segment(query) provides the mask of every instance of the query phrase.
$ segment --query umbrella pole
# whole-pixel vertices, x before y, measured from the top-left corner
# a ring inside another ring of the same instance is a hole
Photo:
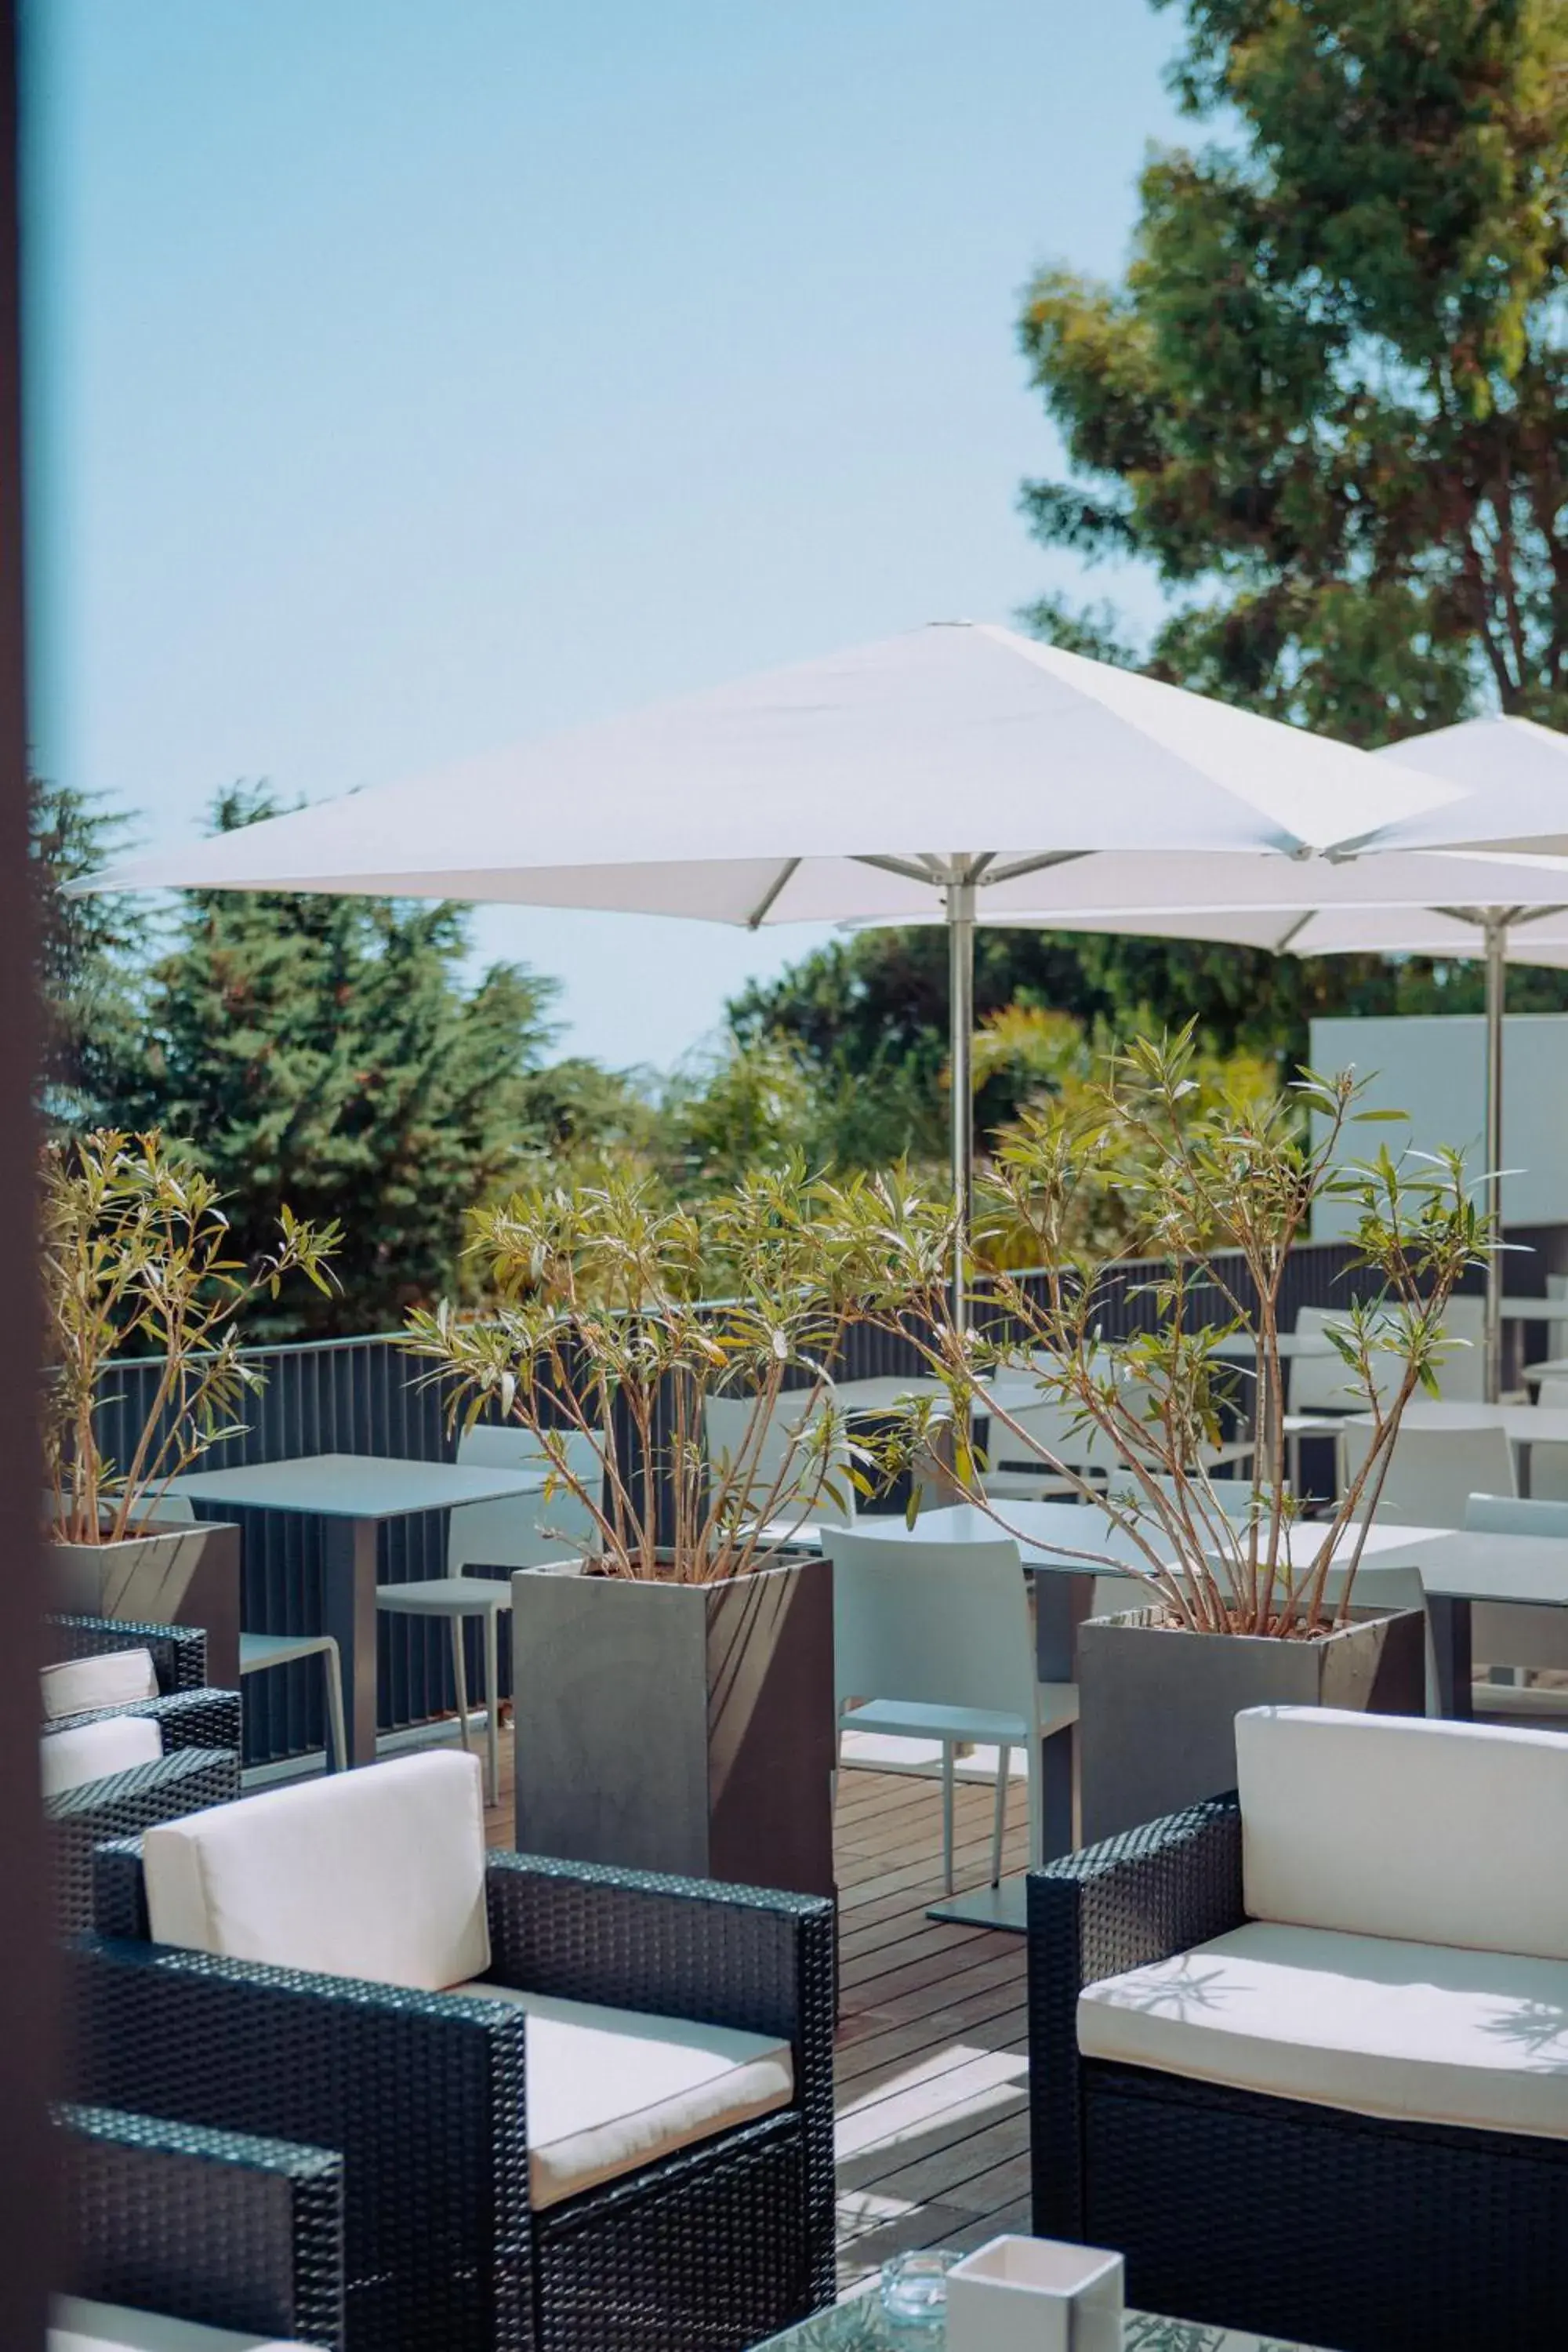
[[[972,1045],[973,1019],[975,885],[968,881],[952,881],[946,887],[950,984],[951,1151],[955,1223],[951,1298],[955,1328],[967,1328],[973,1126]]]
[[[1496,1240],[1501,1240],[1502,1100],[1507,920],[1496,911],[1488,913],[1485,924],[1486,984],[1486,1079],[1485,1166],[1489,1186],[1489,1195],[1497,1223]],[[1484,1393],[1487,1402],[1497,1402],[1501,1390],[1501,1319],[1502,1272],[1500,1252],[1494,1247],[1487,1259],[1484,1319]]]

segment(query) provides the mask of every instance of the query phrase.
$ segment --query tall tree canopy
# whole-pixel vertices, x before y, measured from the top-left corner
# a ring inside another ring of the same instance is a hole
[[[37,977],[43,1034],[40,1077],[43,1112],[51,1127],[80,1129],[114,1122],[141,1049],[140,982],[151,936],[148,917],[138,900],[111,896],[67,897],[67,886],[110,864],[126,847],[132,823],[123,814],[73,788],[36,778],[31,782],[31,869],[35,890]]]
[[[1172,77],[1181,101],[1214,143],[1152,155],[1144,173],[1131,268],[1116,286],[1052,267],[1029,288],[1020,322],[1021,346],[1071,464],[1068,478],[1025,485],[1026,518],[1044,545],[1152,569],[1169,598],[1168,615],[1146,649],[1111,607],[1044,600],[1026,617],[1052,641],[1371,746],[1489,705],[1568,726],[1568,5],[1543,0],[1184,0],[1184,38]],[[1312,1013],[1479,1009],[1479,967],[1364,958],[1307,961],[1178,942],[980,932],[980,1013],[1016,1000],[1131,1026],[1146,1006],[1175,1023],[1193,1015],[1211,1045],[1304,1056]],[[940,933],[877,931],[816,955],[731,1007],[742,1035],[780,1030],[826,1067],[859,1073],[862,1119],[883,1099],[893,1129],[938,1118],[946,1027],[945,954]],[[1568,978],[1516,968],[1509,999],[1521,1011],[1568,1005]]]
[[[470,988],[460,976],[467,942],[462,911],[453,907],[312,894],[184,893],[173,943],[149,976],[142,1076],[121,1097],[122,1124],[156,1125],[190,1146],[226,1194],[237,1247],[248,1255],[273,1227],[281,1202],[303,1217],[340,1220],[345,1237],[332,1262],[340,1293],[302,1306],[295,1299],[280,1329],[349,1332],[395,1327],[406,1306],[457,1288],[466,1210],[510,1174],[535,1132],[528,1083],[547,1037],[548,987],[516,966],[496,965]],[[224,830],[275,812],[266,793],[237,790],[221,796],[215,815]]]
[[[1221,135],[1200,152],[1157,152],[1146,164],[1131,266],[1115,287],[1050,268],[1030,288],[1021,322],[1022,346],[1071,460],[1072,478],[1027,484],[1026,509],[1045,544],[1152,564],[1175,601],[1148,664],[1161,675],[1369,745],[1447,722],[1483,701],[1553,724],[1568,721],[1568,9],[1549,0],[1185,0],[1186,37],[1172,78],[1185,110]],[[1046,631],[1096,626],[1047,604],[1036,616]]]

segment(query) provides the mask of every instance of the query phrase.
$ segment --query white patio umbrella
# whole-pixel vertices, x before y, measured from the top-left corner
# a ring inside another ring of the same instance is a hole
[[[1163,903],[1203,890],[1194,858],[1279,869],[1456,796],[1456,786],[1410,776],[1350,748],[989,625],[942,624],[273,819],[104,872],[85,887],[119,889],[174,887],[405,895],[671,914],[755,926],[791,920],[920,919],[940,905],[950,932],[953,1184],[966,1213],[972,1153],[971,1049],[974,919],[1058,903],[1133,904],[1111,861],[1128,854],[1163,869]]]
[[[1462,797],[1381,829],[1340,856],[1299,865],[1287,872],[1255,867],[1239,887],[1261,885],[1252,904],[1223,886],[1178,906],[1155,873],[1139,898],[1137,875],[1123,869],[1124,891],[1096,912],[1042,908],[1034,919],[1043,926],[1193,939],[1308,955],[1363,952],[1486,959],[1486,1160],[1489,1172],[1502,1165],[1503,1011],[1508,962],[1568,967],[1568,868],[1552,863],[1558,847],[1568,856],[1568,739],[1532,722],[1499,716],[1471,720],[1390,746],[1378,758],[1466,788]],[[1484,1346],[1486,1393],[1495,1399],[1500,1386],[1502,1275],[1497,1255],[1488,1261]],[[1210,876],[1224,886],[1226,871],[1210,862]]]

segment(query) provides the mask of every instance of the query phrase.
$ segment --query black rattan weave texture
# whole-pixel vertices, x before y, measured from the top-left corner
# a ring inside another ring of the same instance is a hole
[[[105,1841],[132,1837],[149,1826],[231,1801],[241,1793],[238,1740],[222,1748],[182,1747],[163,1758],[46,1799],[45,1808],[51,1836],[56,1922],[62,1933],[89,1928],[94,1916],[93,1883],[95,1849]]]
[[[1233,1799],[1221,1799],[1034,1873],[1029,1886],[1030,2070],[1036,2231],[1123,2250],[1130,2303],[1190,2319],[1357,2352],[1555,2352],[1568,2342],[1568,2142],[1405,2123],[1079,2058],[1076,1997],[1085,1984],[1197,1946],[1242,1924],[1239,1816]]]
[[[495,2002],[301,1974],[124,1940],[79,1942],[71,1954],[79,2095],[130,2108],[342,2150],[345,2163],[346,2339],[353,2352],[739,2352],[828,2300],[833,2286],[832,1906],[809,1899],[501,1856],[490,1867],[495,1977],[582,1999],[790,2033],[798,2094],[792,2108],[534,2216],[528,2201],[522,2014]],[[138,1916],[133,1858],[123,1849],[101,1856],[100,1925],[123,1927]]]
[[[342,2163],[332,2153],[241,2135],[206,2130],[109,2109],[67,2106],[57,2111],[62,2159],[62,2256],[58,2276],[65,2292],[211,2326],[310,2343],[336,2352],[342,2341]]]
[[[1028,1976],[1033,2211],[1037,2234],[1085,2240],[1082,2106],[1076,2018],[1079,1992],[1089,1983],[1173,1955],[1242,1924],[1241,1833],[1237,1801],[1233,1795],[1210,1801],[1054,1862],[1028,1878]]]
[[[82,1615],[53,1614],[46,1618],[46,1645],[49,1658],[62,1661],[128,1648],[146,1648],[151,1654],[160,1692],[197,1688],[205,1682],[205,1633],[199,1628],[183,1625],[153,1624]]]

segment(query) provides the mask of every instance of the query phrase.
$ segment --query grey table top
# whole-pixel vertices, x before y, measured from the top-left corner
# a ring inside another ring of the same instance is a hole
[[[1416,1564],[1428,1595],[1442,1598],[1568,1605],[1568,1539],[1479,1533],[1395,1523],[1376,1523],[1367,1532],[1361,1572],[1372,1599],[1378,1569]],[[1018,1542],[1023,1564],[1031,1570],[1084,1574],[1112,1573],[1119,1563],[1136,1564],[1141,1558],[1128,1536],[1106,1525],[1088,1507],[1067,1503],[1010,1501],[999,1507],[1005,1516],[1005,1528],[973,1504],[925,1509],[910,1531],[900,1515],[861,1518],[855,1532],[886,1540],[993,1541],[1010,1531]],[[1309,1521],[1293,1530],[1294,1544],[1321,1539]],[[1100,1561],[1068,1557],[1075,1548],[1101,1555]]]
[[[472,1464],[450,1464],[348,1454],[324,1454],[184,1475],[171,1482],[172,1488],[195,1502],[365,1520],[391,1519],[418,1513],[540,1494],[547,1481],[545,1472]]]
[[[772,2340],[758,2352],[945,2352],[945,2328],[893,2325],[882,2309],[879,2294],[874,2289],[831,2308]],[[1308,2347],[1289,2345],[1279,2339],[1129,2311],[1124,2321],[1124,2352],[1310,2352]]]

